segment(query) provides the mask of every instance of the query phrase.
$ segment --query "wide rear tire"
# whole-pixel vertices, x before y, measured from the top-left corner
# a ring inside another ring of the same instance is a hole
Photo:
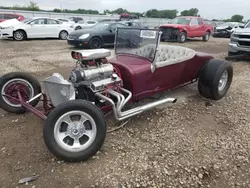
[[[106,136],[106,131],[107,131],[105,119],[102,113],[96,106],[89,102],[81,99],[69,101],[58,106],[49,114],[44,124],[44,139],[45,143],[48,148],[56,157],[66,161],[75,162],[85,161],[86,160],[93,156],[99,151],[103,144]]]
[[[233,68],[231,64],[229,62],[222,60],[213,59],[213,60],[208,61],[200,71],[199,75],[198,88],[199,92],[203,97],[214,100],[219,100],[223,98],[225,96],[229,89],[232,82],[233,76]]]
[[[11,72],[0,77],[0,108],[1,108],[7,112],[20,114],[25,112],[26,111],[21,105],[21,104],[16,102],[10,98],[3,95],[7,94],[17,99],[18,99],[17,92],[19,90],[24,100],[26,101],[37,95],[41,93],[41,87],[39,82],[36,78],[29,74],[24,72]],[[33,106],[33,107],[37,105],[40,99],[40,97],[29,103]]]

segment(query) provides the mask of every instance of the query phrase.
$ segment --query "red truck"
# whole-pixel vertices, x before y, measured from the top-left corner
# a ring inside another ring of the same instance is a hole
[[[161,40],[162,41],[169,41],[176,40],[181,43],[184,43],[189,36],[191,38],[196,37],[202,37],[203,41],[208,41],[211,35],[213,34],[214,30],[213,26],[204,23],[204,19],[200,17],[186,16],[179,16],[181,17],[177,17],[171,21],[171,23],[162,25],[158,28],[162,31]]]

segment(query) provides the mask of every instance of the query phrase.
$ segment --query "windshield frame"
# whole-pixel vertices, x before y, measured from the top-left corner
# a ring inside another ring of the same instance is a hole
[[[126,55],[140,58],[145,59],[151,62],[151,64],[153,64],[155,60],[156,56],[157,51],[158,53],[159,48],[160,40],[162,32],[159,30],[155,29],[151,29],[137,28],[117,28],[116,30],[114,46],[114,51],[116,56],[122,55]],[[153,59],[152,60],[148,58],[134,54],[128,53],[117,53],[117,39],[118,31],[120,30],[139,30],[141,32],[143,30],[152,31],[156,31],[158,36],[157,35],[157,40],[155,41],[157,41],[155,50]]]
[[[183,25],[190,25],[192,18],[184,17],[177,17],[173,19],[173,20],[172,19],[170,23],[172,24]],[[188,19],[189,21],[189,22],[185,24],[186,23],[176,23],[172,22],[175,20],[179,20],[177,19]]]

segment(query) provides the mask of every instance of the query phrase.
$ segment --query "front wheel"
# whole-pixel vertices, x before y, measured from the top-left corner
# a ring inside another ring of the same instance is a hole
[[[19,41],[23,41],[26,37],[26,33],[25,32],[21,30],[18,30],[14,32],[13,35],[14,40]]]
[[[102,42],[100,38],[98,37],[94,37],[90,40],[89,45],[91,49],[97,49],[102,47]]]
[[[19,92],[24,102],[28,101],[32,98],[41,93],[41,88],[40,84],[37,79],[30,75],[30,74],[22,72],[12,72],[2,76],[0,79],[0,93],[1,91],[0,100],[0,108],[1,108],[7,112],[20,114],[25,112],[25,110],[20,103],[15,99],[19,99],[18,94]],[[40,99],[41,98],[37,98],[31,102],[30,103],[33,107],[37,105]]]
[[[179,43],[184,43],[185,42],[187,38],[187,34],[185,32],[181,32],[178,37],[178,39],[177,39]]]
[[[233,68],[231,64],[229,62],[221,60],[213,59],[206,63],[200,72],[198,84],[198,88],[199,92],[203,97],[214,100],[219,100],[223,98],[226,94],[230,87],[233,77]]]
[[[103,144],[106,136],[106,131],[107,131],[105,119],[102,113],[96,106],[89,102],[81,99],[77,99],[62,104],[55,108],[49,115],[45,122],[44,127],[44,137],[45,143],[50,151],[57,157],[66,161],[75,162],[85,161],[86,160],[93,156],[99,151]]]

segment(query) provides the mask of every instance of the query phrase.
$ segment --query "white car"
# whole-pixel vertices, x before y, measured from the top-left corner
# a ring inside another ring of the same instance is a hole
[[[0,34],[2,38],[14,38],[14,40],[21,41],[25,39],[38,38],[59,38],[63,40],[66,40],[69,33],[73,31],[74,31],[73,27],[68,24],[62,24],[64,23],[55,19],[43,17],[35,17],[30,19],[26,19],[18,23],[12,25],[6,26],[5,25],[1,26]]]
[[[64,18],[56,18],[56,20],[58,20],[62,22],[68,24],[73,25],[76,23],[74,21]]]
[[[90,20],[88,21],[80,21],[74,24],[73,26],[75,29],[76,30],[87,28],[89,28],[97,24],[99,22],[91,20]]]

